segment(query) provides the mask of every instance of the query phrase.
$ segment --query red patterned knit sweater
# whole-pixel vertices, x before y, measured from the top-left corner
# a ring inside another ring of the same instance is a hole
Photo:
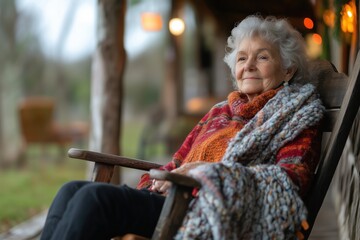
[[[167,164],[160,168],[169,172],[185,163],[200,161],[213,162],[217,162],[221,161],[229,142],[242,127],[276,94],[279,89],[268,91],[256,97],[250,103],[245,96],[236,91],[230,93],[227,100],[216,105],[207,113],[188,135],[179,150],[173,155],[173,159]],[[276,164],[285,170],[294,183],[299,187],[299,192],[303,197],[307,191],[314,172],[318,162],[321,143],[321,135],[318,126],[316,126],[305,130],[295,139],[281,148],[276,155]],[[148,174],[143,174],[137,188],[147,188],[152,184]]]

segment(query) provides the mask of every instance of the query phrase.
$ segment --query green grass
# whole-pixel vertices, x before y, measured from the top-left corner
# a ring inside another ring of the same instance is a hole
[[[58,164],[50,162],[44,162],[37,164],[30,164],[22,169],[15,169],[1,170],[0,173],[1,178],[0,185],[0,233],[19,223],[35,215],[48,208],[57,191],[61,185],[68,181],[78,179],[85,179],[85,171],[86,169],[85,162],[77,162],[74,160],[66,159],[63,163]]]
[[[121,146],[122,155],[130,157],[136,157],[138,149],[138,145],[142,130],[143,130],[143,126],[144,124],[140,121],[131,121],[133,122],[128,122],[124,123],[122,127]]]
[[[146,133],[149,135],[157,133],[155,132],[161,130],[156,126],[150,127],[146,125],[143,121],[140,120],[134,121],[124,123],[122,130],[122,136],[121,141],[122,145],[122,155],[130,157],[138,158],[138,156],[140,149],[140,140],[142,136],[145,127],[152,128]],[[155,157],[162,156],[166,153],[164,144],[165,143],[161,142],[152,141],[147,143],[146,148],[144,151],[145,155],[149,158],[144,160],[150,160]],[[144,136],[147,137],[155,137],[153,136]]]
[[[39,213],[47,209],[59,188],[66,182],[77,179],[86,180],[86,162],[67,158],[61,159],[67,154],[52,146],[42,150],[40,146],[33,146],[27,150],[26,154],[27,158],[25,167],[21,169],[14,168],[0,169],[0,233],[5,231],[11,227],[30,218],[30,217]],[[139,139],[143,128],[143,123],[140,121],[134,121],[124,124],[123,128],[122,143],[122,155],[133,157],[137,155]]]

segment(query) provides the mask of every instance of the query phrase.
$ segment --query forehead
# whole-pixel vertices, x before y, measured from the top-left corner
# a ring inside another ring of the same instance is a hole
[[[276,52],[277,48],[271,43],[263,38],[259,37],[247,37],[240,41],[237,47],[237,52],[239,53],[243,52],[245,53],[249,51],[254,51],[259,52],[257,51],[262,51],[266,50],[272,52]]]

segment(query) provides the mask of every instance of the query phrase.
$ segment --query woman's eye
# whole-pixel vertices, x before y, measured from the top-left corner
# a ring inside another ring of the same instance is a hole
[[[247,60],[246,59],[246,58],[241,56],[239,57],[238,57],[237,61],[239,62]]]
[[[258,59],[261,60],[268,60],[269,58],[269,57],[265,55],[262,55],[258,56]]]

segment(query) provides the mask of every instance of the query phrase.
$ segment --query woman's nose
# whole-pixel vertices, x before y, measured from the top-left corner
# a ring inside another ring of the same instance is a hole
[[[253,70],[255,67],[255,62],[253,58],[248,58],[246,62],[244,67],[246,71],[247,70]]]

